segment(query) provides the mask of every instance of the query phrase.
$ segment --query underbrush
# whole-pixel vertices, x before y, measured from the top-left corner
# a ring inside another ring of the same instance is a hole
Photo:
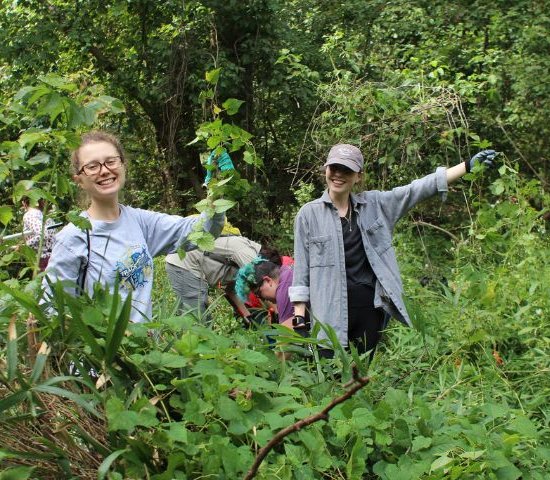
[[[404,226],[395,237],[408,300],[408,308],[416,328],[411,330],[391,321],[373,361],[338,350],[333,360],[319,359],[301,338],[283,330],[243,330],[218,292],[212,291],[211,323],[203,326],[193,318],[175,315],[175,300],[164,275],[162,260],[158,261],[154,323],[128,324],[128,306],[107,292],[97,291],[94,299],[67,297],[60,289],[55,292],[56,315],[46,319],[35,299],[33,285],[11,280],[2,284],[0,403],[0,453],[4,478],[148,478],[153,479],[244,478],[258,453],[280,430],[318,412],[349,390],[357,375],[370,377],[368,384],[332,409],[327,417],[295,431],[272,448],[255,477],[266,479],[545,479],[550,468],[549,425],[550,262],[544,223],[518,194],[519,201],[480,206],[467,231],[455,232],[456,241],[450,241],[443,231],[425,230],[420,238],[416,226]],[[282,350],[293,351],[292,359],[284,361],[277,354]],[[274,347],[266,341],[266,332],[279,339]]]

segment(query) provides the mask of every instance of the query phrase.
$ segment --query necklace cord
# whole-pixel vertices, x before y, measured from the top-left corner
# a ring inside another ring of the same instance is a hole
[[[352,218],[353,212],[352,208],[351,201],[348,201],[348,208],[346,213],[344,217],[343,217],[346,221],[348,224],[350,233],[352,230]]]

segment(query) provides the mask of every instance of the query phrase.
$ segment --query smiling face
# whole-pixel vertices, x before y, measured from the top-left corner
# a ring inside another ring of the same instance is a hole
[[[123,163],[116,168],[109,169],[104,165],[101,167],[99,172],[92,175],[86,175],[82,169],[84,166],[98,162],[102,164],[108,159],[122,156],[114,144],[104,141],[85,143],[78,151],[78,157],[77,174],[72,177],[79,186],[88,193],[93,201],[102,201],[109,200],[118,201],[118,194],[125,182],[125,168]]]
[[[334,195],[341,197],[348,196],[351,192],[354,185],[360,181],[360,173],[353,171],[349,168],[339,164],[329,164],[325,170],[325,175],[326,181],[331,197]]]

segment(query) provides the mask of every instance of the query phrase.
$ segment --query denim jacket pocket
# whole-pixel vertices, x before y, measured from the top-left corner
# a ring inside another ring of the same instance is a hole
[[[333,249],[331,240],[331,236],[327,235],[322,236],[312,237],[310,241],[310,267],[325,267],[334,265],[334,260]]]
[[[392,240],[391,235],[384,223],[382,219],[377,218],[373,223],[365,228],[365,232],[372,246],[377,253],[381,255],[389,249],[392,245]]]

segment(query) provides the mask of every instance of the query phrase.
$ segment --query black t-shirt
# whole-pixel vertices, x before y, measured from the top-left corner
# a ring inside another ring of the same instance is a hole
[[[351,217],[348,209],[347,217],[340,217],[342,226],[347,283],[348,289],[356,285],[364,285],[375,286],[375,275],[369,262],[363,244],[360,229],[357,222],[357,213],[351,208]]]

